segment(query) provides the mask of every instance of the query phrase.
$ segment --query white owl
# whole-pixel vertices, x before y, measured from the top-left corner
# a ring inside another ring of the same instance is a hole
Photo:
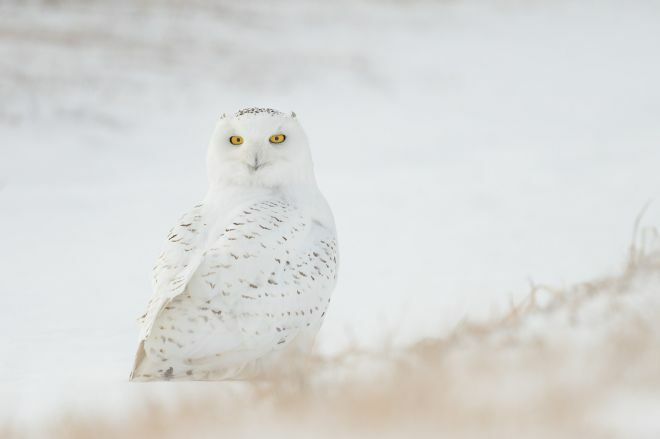
[[[216,125],[208,150],[207,165],[209,188],[204,201],[181,218],[171,230],[153,272],[153,294],[146,313],[140,318],[141,326],[140,340],[131,379],[141,381],[171,379],[215,380],[243,378],[266,372],[288,351],[308,351],[324,317],[337,276],[337,250],[335,226],[331,210],[317,186],[307,139],[294,113],[288,115],[272,109],[246,108],[229,117],[223,116]]]

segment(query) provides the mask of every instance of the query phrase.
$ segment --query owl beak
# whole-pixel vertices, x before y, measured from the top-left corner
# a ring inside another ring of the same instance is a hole
[[[247,165],[249,169],[251,172],[255,172],[260,169],[264,167],[268,163],[261,162],[259,161],[258,156],[255,155],[253,163]]]

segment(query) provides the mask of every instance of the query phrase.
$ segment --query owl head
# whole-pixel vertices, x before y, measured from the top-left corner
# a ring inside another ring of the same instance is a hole
[[[307,138],[294,113],[286,114],[270,108],[245,108],[230,116],[223,115],[217,123],[210,142],[207,158],[207,171],[211,186],[252,186],[275,187],[302,182],[313,181],[313,167]]]

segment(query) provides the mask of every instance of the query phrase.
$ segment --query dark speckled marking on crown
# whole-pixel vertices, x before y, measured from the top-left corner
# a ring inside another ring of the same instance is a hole
[[[254,115],[263,113],[272,116],[279,115],[283,115],[285,114],[275,109],[269,108],[248,107],[240,110],[234,114],[234,117],[238,117],[250,114]]]

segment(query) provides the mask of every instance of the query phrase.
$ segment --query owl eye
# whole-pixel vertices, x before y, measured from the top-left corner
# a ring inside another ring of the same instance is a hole
[[[283,143],[285,141],[286,137],[284,134],[277,134],[276,135],[272,135],[269,139],[270,143],[277,144]]]
[[[243,144],[244,140],[241,136],[231,136],[229,139],[230,143],[237,146]]]

